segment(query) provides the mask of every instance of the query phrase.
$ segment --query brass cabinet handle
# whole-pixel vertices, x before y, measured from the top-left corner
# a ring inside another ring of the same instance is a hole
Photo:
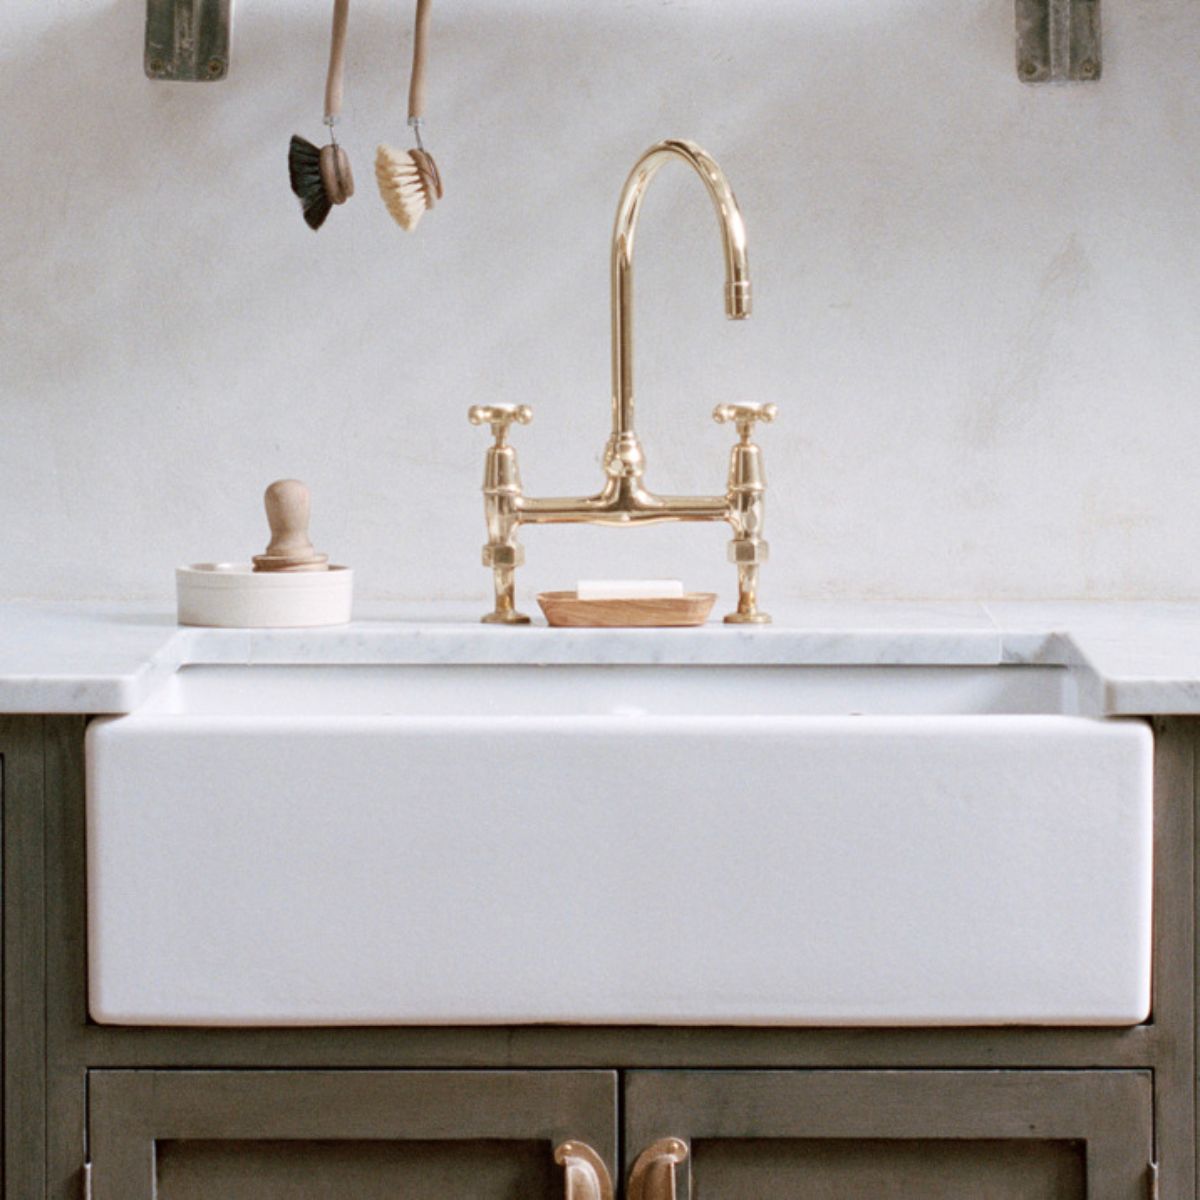
[[[613,1200],[613,1185],[607,1168],[602,1158],[593,1148],[579,1141],[566,1141],[557,1146],[554,1152],[555,1161],[565,1169],[565,1200]]]
[[[679,1138],[670,1137],[658,1140],[641,1153],[633,1165],[629,1179],[629,1200],[677,1200],[676,1167],[687,1160],[689,1152],[687,1144]]]

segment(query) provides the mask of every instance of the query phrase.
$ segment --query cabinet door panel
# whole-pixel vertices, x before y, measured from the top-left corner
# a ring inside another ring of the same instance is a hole
[[[211,1200],[215,1197],[263,1200],[328,1200],[336,1195],[361,1200],[440,1200],[455,1196],[496,1200],[562,1195],[562,1173],[544,1144],[533,1140],[521,1142],[480,1141],[410,1142],[380,1141],[198,1141],[160,1141],[156,1147],[157,1195],[161,1200]]]
[[[870,1197],[874,1200],[961,1200],[965,1197],[985,1197],[989,1200],[1086,1200],[1086,1145],[1075,1141],[931,1140],[867,1140],[815,1139],[779,1141],[753,1139],[745,1141],[709,1140],[693,1142],[693,1166],[698,1198],[803,1197],[807,1200],[848,1197]]]
[[[95,1200],[303,1200],[321,1200],[343,1195],[362,1200],[439,1200],[459,1194],[475,1200],[559,1200],[564,1194],[564,1171],[555,1163],[554,1148],[568,1139],[589,1144],[613,1171],[616,1140],[616,1075],[605,1071],[93,1071],[89,1077],[89,1132]]]
[[[646,1148],[667,1138],[680,1139],[688,1153],[675,1169],[678,1193],[699,1200],[743,1200],[747,1195],[782,1200],[953,1200],[968,1196],[1003,1200],[1143,1200],[1152,1153],[1151,1075],[1144,1071],[788,1071],[634,1072],[626,1080],[626,1171]],[[656,1168],[639,1200],[666,1200],[669,1169]]]

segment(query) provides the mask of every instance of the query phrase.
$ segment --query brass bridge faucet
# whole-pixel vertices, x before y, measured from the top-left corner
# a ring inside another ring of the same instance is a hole
[[[489,425],[496,440],[487,453],[483,489],[488,536],[482,563],[494,573],[495,607],[481,619],[486,623],[522,624],[530,619],[515,609],[515,569],[524,562],[524,547],[516,540],[520,526],[569,522],[624,526],[669,521],[728,521],[733,531],[728,558],[738,567],[738,608],[724,618],[729,623],[767,623],[771,618],[757,608],[759,566],[768,560],[768,544],[762,537],[765,484],[760,448],[751,441],[755,421],[771,422],[777,413],[775,404],[719,404],[712,413],[717,423],[734,422],[740,438],[731,455],[725,496],[659,496],[644,488],[645,455],[634,427],[633,346],[633,249],[639,211],[649,183],[669,158],[679,157],[697,172],[710,194],[719,219],[726,267],[725,308],[729,319],[746,319],[752,310],[744,223],[736,199],[721,168],[701,147],[689,141],[667,140],[650,147],[635,164],[622,190],[614,225],[611,258],[612,316],[613,431],[604,452],[605,483],[597,495],[578,498],[531,498],[523,494],[515,449],[507,443],[510,425],[530,423],[533,409],[526,405],[475,405],[467,413],[472,424]]]

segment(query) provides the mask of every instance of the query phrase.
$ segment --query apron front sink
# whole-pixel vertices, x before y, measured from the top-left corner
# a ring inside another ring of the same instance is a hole
[[[90,1010],[101,1024],[278,1025],[543,1023],[863,1025],[1136,1024],[1149,1014],[1152,814],[1152,734],[1145,723],[1072,717],[1070,672],[1037,667],[188,666],[138,713],[92,721],[87,734],[87,787]]]

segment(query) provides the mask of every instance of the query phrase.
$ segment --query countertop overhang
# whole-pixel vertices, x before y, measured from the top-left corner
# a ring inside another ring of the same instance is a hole
[[[1108,602],[810,602],[774,606],[775,623],[764,627],[726,626],[718,621],[696,629],[555,629],[540,625],[513,628],[480,625],[477,604],[450,603],[361,605],[361,616],[346,626],[295,630],[236,630],[180,627],[169,609],[145,604],[0,602],[0,714],[117,714],[135,711],[172,672],[192,664],[553,664],[1063,666],[1077,675],[1081,709],[1089,715],[1183,715],[1200,713],[1200,603]]]

